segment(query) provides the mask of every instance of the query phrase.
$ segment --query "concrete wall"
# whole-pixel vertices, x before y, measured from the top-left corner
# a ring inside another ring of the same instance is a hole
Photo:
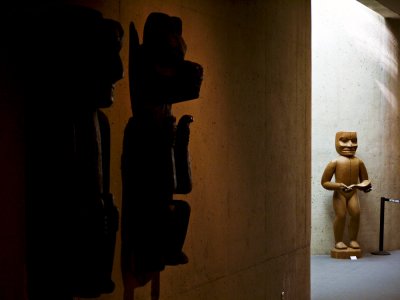
[[[205,0],[152,0],[122,0],[118,1],[74,1],[98,8],[105,16],[119,20],[127,31],[130,20],[134,22],[141,36],[146,17],[150,12],[159,11],[182,17],[184,27],[184,37],[188,46],[187,59],[202,63],[205,72],[200,100],[175,105],[174,112],[177,117],[185,113],[193,114],[195,121],[192,126],[191,142],[190,146],[194,187],[192,193],[184,197],[191,205],[192,212],[185,248],[190,260],[185,266],[167,268],[161,275],[161,299],[222,299],[281,299],[281,292],[285,293],[284,299],[310,299],[309,265],[311,173],[311,142],[311,9],[309,0],[263,1]],[[120,164],[123,131],[130,114],[127,74],[117,85],[115,104],[107,111],[112,125],[112,190],[119,204],[121,199]],[[101,296],[101,300],[122,299],[122,284],[119,265],[119,241],[114,273],[117,286],[114,294]],[[137,289],[136,300],[149,299],[151,290],[147,287]],[[127,38],[121,54],[127,69]]]
[[[359,147],[356,154],[365,161],[374,190],[368,194],[359,193],[361,209],[361,224],[358,241],[365,252],[373,251],[378,249],[380,201],[381,196],[399,198],[400,179],[398,172],[400,165],[399,149],[400,145],[399,98],[398,43],[400,22],[395,20],[388,21],[357,1],[340,0],[336,1],[324,0],[315,0],[312,4],[312,33],[313,59],[312,76],[313,83],[312,94],[313,99],[312,118],[312,242],[311,250],[313,254],[327,254],[334,245],[332,222],[334,217],[332,206],[332,192],[323,189],[320,183],[321,176],[326,164],[337,156],[334,143],[335,133],[341,130],[353,130],[358,132]],[[385,250],[400,248],[400,232],[396,229],[399,225],[400,206],[388,204],[386,209],[385,236]]]

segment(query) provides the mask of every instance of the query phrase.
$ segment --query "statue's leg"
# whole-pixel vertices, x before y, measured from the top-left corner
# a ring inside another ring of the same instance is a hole
[[[346,209],[346,200],[344,196],[343,196],[339,193],[335,191],[333,197],[333,206],[335,214],[335,217],[333,225],[334,229],[335,244],[335,248],[340,249],[346,249],[347,247],[343,242],[343,236],[345,224],[347,210]]]
[[[153,277],[151,281],[151,299],[154,300],[159,300],[160,290],[160,272],[156,272],[153,276]]]
[[[190,207],[188,203],[184,201],[180,200],[173,200],[169,208],[170,210],[167,222],[167,229],[165,245],[166,253],[166,265],[172,265],[185,264],[189,261],[187,257],[182,250],[186,236],[189,221],[190,213]]]
[[[359,229],[360,217],[360,210],[359,199],[357,193],[354,193],[352,197],[349,199],[348,204],[348,209],[350,217],[349,228],[350,247],[356,249],[360,248],[359,243],[358,245],[357,238]]]
[[[124,273],[123,276],[123,286],[124,290],[123,300],[134,300],[134,290],[136,286],[137,286],[134,278],[131,274],[127,273]]]

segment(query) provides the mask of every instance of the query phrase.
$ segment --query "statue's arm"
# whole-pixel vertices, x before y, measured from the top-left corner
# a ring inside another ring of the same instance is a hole
[[[362,183],[364,181],[368,180],[369,176],[368,178],[368,173],[364,163],[361,159],[359,162],[359,174],[360,182]]]
[[[359,178],[360,182],[361,183],[357,184],[357,188],[363,190],[364,192],[368,192],[371,191],[372,187],[371,183],[368,177],[368,173],[366,168],[365,165],[362,160],[359,160]]]
[[[331,180],[335,172],[336,168],[336,160],[332,160],[334,161],[329,162],[324,171],[321,180],[321,184],[325,189],[330,190],[340,190],[346,188],[347,188],[343,183],[333,182]]]

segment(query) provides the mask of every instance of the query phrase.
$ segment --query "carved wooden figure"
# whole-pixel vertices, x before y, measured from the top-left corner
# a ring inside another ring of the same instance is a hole
[[[335,212],[334,227],[335,247],[331,253],[332,257],[341,257],[340,250],[345,250],[349,248],[358,250],[355,253],[360,253],[360,246],[357,241],[357,237],[359,229],[360,215],[360,205],[357,190],[361,190],[365,192],[371,191],[372,185],[368,178],[368,173],[363,161],[355,156],[358,145],[357,136],[357,132],[337,132],[335,142],[336,150],[340,156],[333,160],[326,166],[321,179],[321,184],[325,189],[334,191],[333,198],[333,207]],[[347,212],[350,216],[349,229],[349,245],[346,245],[343,240],[344,230]],[[335,175],[335,182],[330,181]]]
[[[193,119],[189,114],[181,117],[177,126],[172,111],[172,104],[198,98],[202,79],[202,68],[199,64],[185,60],[186,45],[182,37],[182,23],[180,18],[156,12],[149,15],[144,26],[143,43],[139,46],[139,37],[132,22],[130,26],[130,44],[129,75],[132,111],[133,115],[125,129],[121,167],[123,184],[121,268],[124,282],[124,300],[134,299],[134,289],[152,280],[152,299],[159,299],[159,273],[168,265],[176,265],[188,263],[188,258],[182,250],[189,221],[190,207],[186,201],[172,199],[174,194],[188,194],[192,188],[188,147],[190,130],[189,126]]]
[[[85,7],[50,4],[33,11],[23,30],[27,37],[24,41],[29,47],[24,46],[22,82],[24,82],[25,110],[26,171],[27,193],[27,282],[30,299],[51,299],[70,300],[74,297],[98,297],[103,293],[111,293],[115,288],[111,277],[118,220],[118,214],[109,189],[110,131],[107,116],[99,109],[112,106],[114,84],[122,78],[122,64],[119,54],[123,32],[121,25],[116,21],[103,18],[100,12]]]

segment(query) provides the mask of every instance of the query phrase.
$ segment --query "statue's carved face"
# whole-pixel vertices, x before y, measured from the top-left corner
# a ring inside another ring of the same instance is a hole
[[[144,63],[139,71],[145,79],[139,88],[143,91],[144,98],[151,99],[156,103],[176,103],[189,100],[197,99],[199,96],[200,89],[203,78],[203,69],[201,65],[191,61],[185,60],[185,55],[187,46],[182,36],[182,22],[180,18],[161,13],[155,12],[149,15],[146,21],[143,36],[143,42],[141,51]]]
[[[336,151],[341,155],[349,157],[354,156],[358,146],[357,141],[357,133],[355,132],[337,132],[335,141]]]
[[[54,5],[35,14],[28,18],[26,32],[27,39],[23,45],[30,45],[29,50],[21,56],[23,69],[22,76],[25,84],[30,87],[26,88],[41,101],[47,101],[51,105],[59,105],[59,108],[71,107],[75,109],[80,108],[90,108],[109,107],[113,102],[113,95],[115,83],[123,77],[123,66],[120,53],[124,31],[120,23],[114,20],[104,18],[100,12],[83,6],[67,5]],[[43,82],[45,78],[47,88],[43,89]],[[42,94],[49,95],[49,97],[43,97]]]
[[[112,105],[114,98],[114,91],[115,83],[123,77],[123,65],[119,54],[122,45],[123,31],[121,25],[116,21],[109,19],[101,19],[98,26],[93,29],[91,42],[87,43],[86,48],[77,53],[79,65],[80,75],[74,75],[81,80],[75,85],[81,87],[78,92],[88,100],[93,98],[95,107],[108,107]]]

